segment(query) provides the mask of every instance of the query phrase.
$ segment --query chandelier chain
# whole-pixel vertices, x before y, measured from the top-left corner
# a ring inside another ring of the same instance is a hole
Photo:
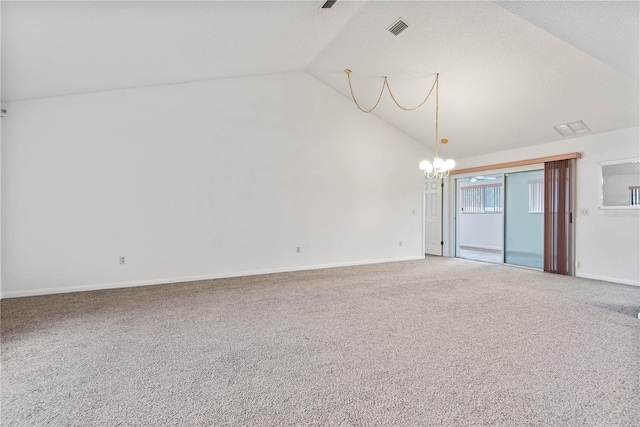
[[[411,108],[402,106],[396,99],[391,90],[390,86],[386,77],[385,78],[385,83],[389,93],[392,99],[397,106],[401,109],[407,111],[412,111],[416,110],[426,103],[437,84],[438,78],[437,74],[433,84],[430,89],[423,101],[419,103],[416,107]]]
[[[437,74],[433,84],[430,89],[423,101],[420,102],[417,106],[413,107],[407,107],[403,106],[398,102],[393,93],[391,89],[388,81],[388,77],[385,76],[384,79],[379,96],[375,104],[369,109],[363,108],[356,99],[352,83],[351,76],[351,70],[346,69],[345,72],[347,74],[351,96],[354,102],[360,111],[367,113],[372,112],[379,104],[384,92],[385,88],[387,89],[394,103],[401,109],[407,111],[412,111],[416,110],[426,103],[434,89],[437,85],[438,79],[439,74]]]
[[[349,83],[350,91],[353,100],[356,105],[361,111],[365,113],[369,113],[376,109],[379,104],[381,99],[384,92],[385,87],[387,83],[387,78],[386,76],[378,98],[375,104],[370,109],[366,109],[361,106],[356,99],[353,88],[350,75],[351,71],[349,70],[344,70],[347,74]]]
[[[439,132],[438,125],[439,119],[438,121],[439,107],[439,74],[437,74],[434,83],[435,88],[436,86],[436,102],[435,117],[436,115],[435,122],[435,156],[438,157],[438,148]],[[433,86],[432,89],[433,91]]]
[[[413,111],[423,106],[427,101],[435,89],[435,156],[432,164],[427,160],[422,161],[419,166],[423,173],[426,179],[442,179],[450,175],[451,170],[455,167],[455,162],[451,159],[444,160],[439,157],[438,149],[440,141],[445,145],[448,141],[445,139],[439,140],[439,72],[435,77],[434,81],[424,100],[414,107],[406,107],[400,104],[391,90],[388,77],[385,76],[383,82],[378,98],[373,106],[368,109],[362,107],[356,99],[351,78],[351,69],[345,69],[348,79],[349,87],[352,99],[359,110],[365,113],[369,113],[375,110],[379,104],[386,88],[389,92],[389,94],[396,106],[405,111]]]

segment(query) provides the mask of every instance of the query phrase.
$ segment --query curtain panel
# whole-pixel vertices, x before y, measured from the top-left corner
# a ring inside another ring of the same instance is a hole
[[[570,160],[559,160],[545,163],[544,173],[545,171],[544,220],[544,271],[565,275],[570,274],[570,230],[572,218],[570,198],[570,164]]]

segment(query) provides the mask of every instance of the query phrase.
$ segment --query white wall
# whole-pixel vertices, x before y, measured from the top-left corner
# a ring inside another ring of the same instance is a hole
[[[359,112],[352,102],[303,72],[281,74],[87,94],[10,103],[10,117],[3,122],[2,193],[2,296],[14,296],[218,277],[423,257],[422,207],[423,177],[416,165],[431,154],[422,145],[376,118]],[[126,265],[119,265],[119,256],[126,256]]]
[[[3,150],[2,139],[2,122],[4,120],[0,117],[0,201],[2,201],[2,154]],[[1,37],[2,31],[1,32],[2,12],[2,4],[0,1],[0,46],[2,45],[1,41]],[[0,296],[1,298],[2,280],[2,263],[0,257]],[[2,70],[2,55],[0,55],[0,80],[1,82]],[[1,226],[0,228],[0,254],[2,251],[1,247],[2,245]],[[0,209],[0,225],[2,222],[2,209]],[[1,84],[0,85],[0,100],[2,99],[2,95]],[[4,203],[0,203],[1,206]],[[2,106],[4,107],[4,103]]]
[[[598,199],[600,175],[598,162],[640,157],[640,128],[636,127],[612,132],[595,134],[567,140],[495,153],[489,155],[457,160],[458,169],[540,157],[577,151],[582,153],[582,159],[577,161],[577,203],[578,213],[583,209],[589,211],[587,215],[576,214],[576,259],[581,265],[576,270],[576,276],[640,285],[640,209],[615,210],[599,209]],[[451,235],[452,231],[449,227],[446,232]],[[453,206],[449,199],[449,207]]]
[[[490,213],[482,214],[470,213],[460,214],[459,234],[460,232],[459,245],[461,246],[484,249],[502,250],[502,243],[501,239],[502,235],[502,215],[499,213]]]

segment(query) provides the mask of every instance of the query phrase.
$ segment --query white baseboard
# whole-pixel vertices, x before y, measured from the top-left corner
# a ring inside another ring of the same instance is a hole
[[[424,256],[413,256],[400,258],[359,261],[308,266],[293,267],[235,272],[217,274],[156,279],[87,285],[46,289],[38,289],[19,291],[6,291],[0,290],[0,299],[22,297],[46,295],[64,293],[79,292],[133,287],[177,283],[228,278],[300,271],[343,267],[404,261],[421,260],[425,258]]]
[[[640,286],[640,282],[631,280],[618,278],[601,276],[597,275],[587,274],[583,274],[576,271],[576,277],[591,279],[622,284],[636,286]]]

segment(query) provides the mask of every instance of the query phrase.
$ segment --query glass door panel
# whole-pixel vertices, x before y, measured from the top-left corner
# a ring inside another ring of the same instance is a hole
[[[456,256],[462,258],[485,262],[502,263],[503,259],[502,243],[503,239],[503,221],[502,217],[503,207],[503,178],[501,173],[491,175],[480,175],[457,180],[457,211],[456,216],[457,224],[457,239]]]
[[[544,170],[538,170],[505,174],[505,209],[504,222],[505,226],[504,263],[543,269],[544,225]]]

